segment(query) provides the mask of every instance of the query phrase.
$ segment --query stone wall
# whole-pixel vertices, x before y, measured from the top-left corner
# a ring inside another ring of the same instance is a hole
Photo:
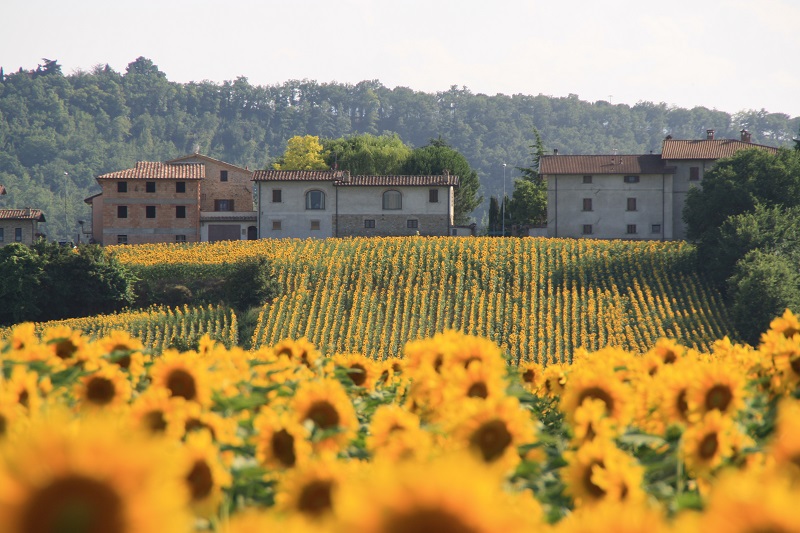
[[[449,218],[446,214],[434,215],[387,215],[383,214],[377,215],[340,215],[338,217],[338,237],[361,236],[411,236],[415,235],[430,236],[447,236],[449,228]],[[366,228],[364,220],[374,220],[375,228]],[[408,220],[416,220],[418,228],[408,228]]]

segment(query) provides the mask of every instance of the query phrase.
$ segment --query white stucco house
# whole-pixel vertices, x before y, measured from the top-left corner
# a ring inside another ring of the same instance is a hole
[[[661,154],[631,155],[558,155],[557,151],[552,155],[542,156],[540,163],[540,172],[547,184],[548,198],[547,237],[614,239],[674,240],[685,239],[686,230],[682,215],[687,193],[691,187],[701,187],[703,177],[718,159],[730,157],[740,150],[755,148],[776,152],[775,148],[751,143],[749,131],[741,130],[741,140],[715,139],[714,130],[708,130],[706,140],[679,140],[668,137],[664,140]]]
[[[346,171],[302,171],[258,170],[252,174],[257,206],[257,221],[259,238],[316,238],[361,236],[450,235],[453,227],[454,207],[454,191],[459,183],[458,177],[449,174],[428,176],[352,176]]]

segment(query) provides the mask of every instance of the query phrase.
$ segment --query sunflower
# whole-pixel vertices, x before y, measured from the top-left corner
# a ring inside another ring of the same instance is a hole
[[[378,386],[384,387],[393,385],[399,382],[402,376],[403,364],[402,358],[398,357],[388,357],[390,358],[377,362],[380,372],[377,382]]]
[[[404,346],[403,368],[404,372],[410,376],[414,376],[418,371],[429,369],[438,374],[441,370],[442,366],[445,362],[445,358],[453,349],[452,344],[455,340],[452,332],[447,332],[436,334],[433,338],[408,341]]]
[[[149,388],[135,399],[131,406],[130,415],[133,425],[140,430],[153,435],[162,435],[176,439],[180,439],[184,435],[185,416],[182,407],[185,401],[181,398],[171,396],[169,390],[162,388]]]
[[[800,319],[787,308],[782,316],[776,318],[771,321],[769,331],[780,334],[782,336],[787,339],[791,339],[800,334]]]
[[[271,510],[251,509],[239,511],[228,521],[221,524],[220,533],[263,533],[273,531],[279,531],[283,533],[326,533],[335,531],[335,524],[306,519],[303,515],[294,514],[286,516]]]
[[[118,366],[106,364],[99,369],[81,378],[74,388],[74,395],[79,401],[80,406],[93,408],[113,408],[122,406],[127,404],[131,396],[131,384],[127,377]]]
[[[39,384],[40,376],[37,372],[27,369],[21,365],[15,365],[12,370],[9,378],[4,381],[0,381],[0,393],[7,395],[10,399],[15,400],[26,412],[35,413],[39,411],[43,401]]]
[[[698,363],[691,361],[684,360],[680,363],[664,367],[653,383],[659,392],[658,396],[660,400],[656,398],[659,403],[659,411],[666,424],[679,424],[683,425],[689,423],[689,406],[687,397],[689,389],[693,382],[698,371]]]
[[[687,390],[686,399],[689,409],[689,419],[698,419],[714,409],[724,415],[735,416],[737,412],[744,408],[744,401],[746,380],[741,370],[729,364],[722,362],[714,362],[701,365]]]
[[[641,487],[643,476],[643,469],[634,459],[618,448],[610,440],[596,439],[585,443],[576,450],[563,453],[568,466],[563,469],[562,478],[566,486],[566,491],[573,499],[577,507],[612,502],[640,502],[646,496]]]
[[[108,360],[137,378],[144,373],[144,356],[142,353],[144,347],[140,339],[131,336],[127,331],[113,330],[106,336],[96,341],[102,350]]]
[[[171,396],[180,397],[188,401],[193,401],[203,405],[210,405],[211,397],[210,376],[205,362],[200,358],[196,352],[189,352],[181,353],[173,349],[168,349],[159,357],[150,369],[150,375],[153,387],[161,387],[170,391]]]
[[[448,353],[445,362],[447,366],[458,366],[466,369],[474,362],[479,362],[490,372],[494,371],[498,374],[504,374],[507,366],[500,348],[493,342],[486,338],[469,335],[453,331],[445,332],[453,337],[450,343],[452,351]]]
[[[567,382],[567,375],[570,365],[567,363],[553,363],[546,366],[543,373],[543,384],[539,391],[546,396],[552,398],[560,397]]]
[[[408,461],[397,464],[381,463],[373,465],[368,474],[342,484],[337,493],[336,510],[343,531],[357,531],[361,533],[498,532],[511,533],[537,530],[539,513],[531,511],[528,515],[517,511],[536,507],[535,502],[502,492],[502,480],[496,472],[466,456],[455,454],[429,462]]]
[[[370,391],[374,390],[379,377],[380,377],[381,368],[372,359],[360,354],[335,354],[331,359],[335,366],[344,369],[350,381],[354,385]]]
[[[671,365],[676,363],[686,355],[687,349],[674,340],[660,337],[649,351],[645,353],[645,356],[650,355],[654,356],[664,365]]]
[[[19,421],[27,420],[25,413],[26,409],[20,404],[14,394],[0,390],[0,442],[4,439],[13,434],[17,428]]]
[[[187,436],[195,432],[208,431],[213,441],[219,444],[237,446],[241,444],[241,439],[237,434],[237,419],[234,415],[226,417],[194,402],[179,402],[180,416],[183,422],[184,435]]]
[[[783,398],[778,406],[775,431],[772,438],[771,447],[771,454],[779,468],[784,468],[793,475],[796,479],[800,480],[800,401],[790,398]]]
[[[576,410],[585,401],[589,399],[600,400],[605,404],[606,416],[614,420],[619,426],[624,427],[630,422],[633,410],[633,397],[631,387],[621,382],[612,368],[603,368],[590,365],[582,366],[570,373],[561,398],[560,408],[570,422],[574,424],[574,415]]]
[[[293,468],[306,462],[311,453],[310,434],[307,428],[285,414],[279,414],[269,408],[264,408],[254,420],[254,426],[256,433],[254,437],[256,449],[256,458],[262,466],[276,470],[283,470]]]
[[[185,495],[180,483],[180,475],[170,449],[125,428],[111,419],[90,417],[79,420],[69,420],[62,414],[51,413],[49,417],[36,422],[23,434],[0,445],[0,522],[5,532],[76,531],[95,533],[186,532],[190,526]]]
[[[319,380],[301,383],[289,404],[291,410],[294,414],[295,420],[301,424],[310,424],[313,429],[312,438],[315,450],[337,451],[347,444],[355,435],[358,428],[358,422],[354,408],[345,390],[338,381],[328,378]]]
[[[232,476],[223,466],[220,460],[218,449],[213,443],[209,432],[195,432],[187,437],[182,449],[181,468],[186,489],[188,490],[190,505],[197,516],[208,517],[216,513],[223,496],[223,488],[231,486]]]
[[[378,459],[394,461],[425,457],[429,454],[432,443],[431,435],[420,427],[420,420],[418,416],[397,405],[391,404],[378,407],[372,417],[366,442],[367,449]]]
[[[442,374],[444,385],[443,393],[445,402],[458,402],[466,398],[484,399],[503,397],[506,393],[507,384],[504,373],[499,372],[497,368],[480,360],[476,360],[469,363],[466,368],[459,365],[453,365],[445,369]]]
[[[696,477],[705,477],[722,464],[724,460],[733,455],[732,443],[733,435],[736,430],[730,417],[724,416],[719,410],[713,410],[705,414],[701,420],[688,428],[684,433],[682,439],[681,453],[688,470]]]
[[[317,360],[321,358],[321,353],[306,337],[295,340],[286,339],[276,344],[272,349],[275,357],[297,364],[301,364],[309,368],[313,368]]]
[[[101,357],[101,348],[94,343],[90,343],[80,330],[74,330],[67,326],[55,326],[47,329],[44,333],[42,341],[48,346],[51,354],[48,363],[55,368],[62,368],[70,366],[83,366],[86,362]]]
[[[794,335],[791,339],[787,339],[781,336],[773,344],[770,348],[769,354],[774,366],[774,380],[773,388],[779,392],[784,394],[791,393],[797,390],[800,385],[800,337]]]
[[[539,394],[544,382],[544,371],[545,367],[539,363],[530,361],[532,362],[525,362],[520,364],[518,369],[520,378],[523,385],[528,391],[534,394]]]
[[[574,443],[579,446],[585,442],[593,440],[596,438],[608,440],[616,437],[624,428],[619,425],[614,419],[609,417],[607,413],[607,406],[602,400],[589,398],[583,401],[580,406],[576,409],[572,417],[572,430]]]
[[[776,532],[800,532],[800,515],[795,507],[800,499],[798,486],[779,473],[769,472],[744,472],[732,470],[722,474],[715,483],[704,512],[701,516],[698,531],[723,531],[727,533]]]
[[[535,433],[533,423],[529,412],[520,406],[519,401],[514,397],[504,397],[496,399],[483,401],[474,400],[464,401],[448,414],[452,425],[451,433],[456,446],[465,448],[478,459],[504,472],[512,470],[520,461],[518,446],[535,442]]]
[[[348,478],[353,476],[353,470],[357,462],[343,463],[329,456],[321,458],[315,459],[284,473],[279,479],[275,497],[276,508],[288,514],[300,514],[310,519],[324,521],[332,517],[336,502],[336,493],[338,489]]]
[[[554,529],[555,533],[604,533],[612,531],[616,533],[665,533],[671,529],[667,527],[666,520],[662,512],[655,508],[639,503],[632,504],[625,502],[612,501],[591,506],[579,508],[558,523]],[[685,531],[682,529],[674,529],[674,531]]]

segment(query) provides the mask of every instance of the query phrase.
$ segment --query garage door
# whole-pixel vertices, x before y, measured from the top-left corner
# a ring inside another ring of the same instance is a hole
[[[208,238],[209,242],[228,240],[240,240],[240,227],[237,225],[208,225]]]

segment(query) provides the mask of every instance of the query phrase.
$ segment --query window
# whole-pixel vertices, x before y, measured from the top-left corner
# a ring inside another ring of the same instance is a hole
[[[123,219],[128,217],[128,210],[127,206],[122,205],[118,205],[120,206],[117,206],[117,218],[119,218]]]
[[[146,181],[146,192],[149,193],[155,193],[156,191],[156,182],[152,181],[148,181],[147,183]]]
[[[325,210],[325,194],[321,191],[317,190],[313,190],[306,193],[306,209],[311,210]]]
[[[402,209],[402,197],[400,192],[395,190],[391,190],[383,192],[383,210],[397,210]]]
[[[627,183],[637,183],[641,180],[639,176],[629,175],[631,176],[625,176],[624,178],[624,182]]]
[[[407,228],[411,229],[415,229],[418,228],[418,220],[414,219],[408,219],[407,222]]]
[[[700,168],[698,167],[690,167],[690,175],[689,177],[690,181],[699,181],[700,177]]]
[[[127,182],[121,181],[117,183],[117,192],[120,193],[126,193],[127,191]]]
[[[272,230],[281,230],[281,221],[279,220],[273,220],[272,223]]]
[[[661,232],[661,224],[652,224],[651,227],[651,232],[655,234],[660,234]]]
[[[636,234],[637,232],[637,228],[635,224],[628,224],[627,227],[626,233],[629,234]]]
[[[365,219],[364,222],[364,228],[370,229],[374,229],[375,227],[375,220],[373,219]]]
[[[228,180],[228,171],[226,170],[221,170],[220,173],[220,181],[223,182],[227,182]]]
[[[282,193],[281,189],[273,189],[272,192],[272,202],[275,203],[281,203],[282,201]]]
[[[0,242],[4,242],[4,228],[0,228]]]
[[[15,242],[22,242],[22,228],[15,228]]]
[[[174,191],[177,193],[185,193],[186,191],[186,183],[182,181],[179,181],[175,183],[176,190]]]
[[[593,176],[589,175],[584,175],[583,178],[583,184],[591,184]]]
[[[234,211],[234,199],[221,199],[214,201],[214,211]]]
[[[584,224],[583,227],[583,231],[582,231],[584,235],[590,235],[593,233],[593,229],[591,224]]]
[[[176,218],[186,218],[186,206],[176,206]]]
[[[626,210],[629,211],[636,211],[637,209],[637,199],[635,198],[627,198],[627,205]]]
[[[439,194],[438,196],[439,190],[437,189],[430,189],[429,192],[429,202],[432,203],[438,203],[439,201]]]
[[[313,230],[320,230],[320,221],[318,220],[311,220],[310,223],[310,229]]]
[[[128,242],[128,236],[126,235],[118,235],[117,238],[117,244],[127,244]]]
[[[186,242],[186,235],[176,235],[175,238],[175,242]]]
[[[156,218],[156,206],[146,206],[146,218]]]
[[[593,210],[592,205],[592,199],[590,198],[584,198],[583,201],[583,211],[591,211]]]

